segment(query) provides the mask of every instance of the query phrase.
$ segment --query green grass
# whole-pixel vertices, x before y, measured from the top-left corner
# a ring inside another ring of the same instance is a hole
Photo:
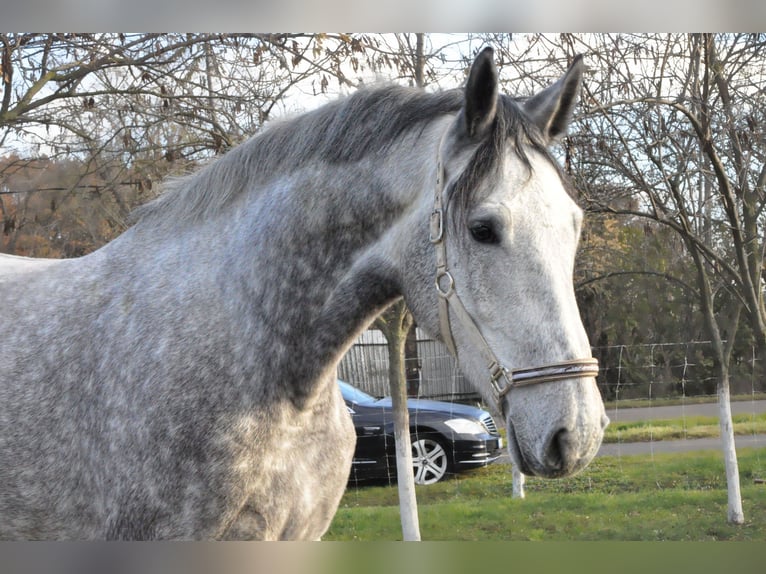
[[[675,419],[612,423],[606,429],[603,442],[607,443],[624,442],[639,442],[694,438],[716,437],[720,435],[720,427],[717,417],[687,417]],[[746,435],[766,433],[766,413],[759,414],[742,414],[732,416],[735,435]]]
[[[511,499],[512,483],[509,465],[497,464],[460,475],[435,485],[417,488],[421,533],[424,540],[552,540],[676,540],[680,541],[747,540],[766,541],[766,484],[757,482],[766,478],[766,449],[741,449],[739,456],[740,479],[746,524],[738,526],[726,522],[727,499],[724,470],[721,455],[717,451],[645,456],[599,457],[578,476],[552,481],[528,477],[526,485],[527,499]],[[401,540],[397,492],[395,487],[348,488],[325,540]]]

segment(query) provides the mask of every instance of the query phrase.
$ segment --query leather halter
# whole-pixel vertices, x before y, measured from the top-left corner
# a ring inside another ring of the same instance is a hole
[[[454,279],[448,268],[445,238],[446,224],[445,209],[443,205],[443,197],[445,173],[441,153],[443,137],[437,155],[437,168],[434,205],[430,218],[430,241],[434,245],[436,257],[436,267],[435,286],[438,294],[440,330],[445,343],[454,356],[457,357],[456,347],[452,333],[449,316],[450,308],[464,330],[470,343],[477,349],[486,363],[490,378],[491,387],[500,412],[504,414],[503,397],[514,388],[567,379],[594,377],[598,374],[598,360],[592,357],[561,362],[544,366],[509,370],[500,362],[457,294]]]

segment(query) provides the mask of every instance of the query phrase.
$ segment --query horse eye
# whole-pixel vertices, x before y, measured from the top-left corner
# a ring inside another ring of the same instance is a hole
[[[499,240],[491,225],[485,222],[479,222],[470,226],[470,232],[475,240],[481,243],[498,243]]]

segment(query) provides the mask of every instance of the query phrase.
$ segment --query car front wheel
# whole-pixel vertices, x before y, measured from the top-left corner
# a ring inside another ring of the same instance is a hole
[[[447,474],[448,468],[448,456],[442,445],[437,440],[426,438],[419,438],[412,436],[412,447],[413,467],[415,478],[415,483],[421,485],[426,485],[433,484],[439,481]]]

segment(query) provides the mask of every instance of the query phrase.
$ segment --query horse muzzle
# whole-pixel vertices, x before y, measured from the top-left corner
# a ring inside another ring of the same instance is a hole
[[[555,402],[557,397],[553,396],[550,400],[542,400],[549,408],[525,409],[520,403],[528,403],[523,397],[517,397],[516,401],[511,401],[506,416],[508,447],[513,461],[522,473],[547,478],[558,478],[572,475],[584,469],[596,455],[601,444],[604,430],[609,423],[599,397],[592,397],[593,401],[572,409],[562,416]],[[571,381],[572,384],[587,385],[587,380]],[[592,391],[597,393],[594,382]]]

